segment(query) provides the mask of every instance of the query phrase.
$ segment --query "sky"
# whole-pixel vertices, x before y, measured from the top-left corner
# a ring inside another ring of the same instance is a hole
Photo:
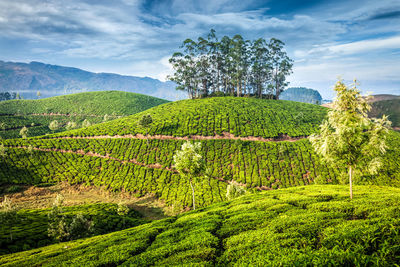
[[[22,62],[38,61],[51,64],[76,67],[95,72],[111,72],[125,75],[144,76],[165,80],[167,75],[173,73],[168,60],[186,38],[195,39],[200,36],[206,36],[210,29],[215,29],[218,36],[240,34],[247,39],[266,38],[277,38],[283,41],[289,57],[294,60],[293,73],[288,79],[291,86],[299,86],[317,89],[326,100],[334,97],[333,86],[339,77],[349,83],[356,78],[363,92],[400,94],[400,0],[320,0],[269,0],[265,1],[237,0],[165,0],[155,1],[133,0],[61,0],[0,0],[0,60]]]

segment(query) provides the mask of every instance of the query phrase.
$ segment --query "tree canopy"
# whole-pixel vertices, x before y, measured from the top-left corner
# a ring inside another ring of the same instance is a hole
[[[381,157],[386,151],[387,146],[386,140],[390,123],[385,115],[380,119],[369,119],[367,113],[371,108],[367,101],[368,99],[362,96],[360,92],[356,87],[356,83],[351,87],[346,86],[342,81],[338,81],[334,89],[337,94],[333,108],[328,113],[327,119],[322,123],[320,133],[310,136],[310,140],[317,153],[323,156],[323,159],[340,167],[347,167],[349,175],[350,195],[352,199],[352,176],[354,171],[361,170],[363,174],[371,173],[372,174],[377,172],[381,166]]]
[[[231,38],[227,36],[218,39],[214,30],[211,30],[207,38],[199,37],[197,42],[191,39],[186,39],[180,48],[184,51],[174,53],[169,60],[175,72],[168,79],[177,83],[177,90],[187,91],[190,98],[197,98],[209,96],[231,95],[234,96],[251,96],[273,98],[279,99],[279,95],[288,84],[286,80],[287,76],[291,74],[293,62],[287,55],[284,49],[284,43],[277,39],[271,38],[269,42],[262,38],[252,41],[243,39],[241,35],[238,34]]]

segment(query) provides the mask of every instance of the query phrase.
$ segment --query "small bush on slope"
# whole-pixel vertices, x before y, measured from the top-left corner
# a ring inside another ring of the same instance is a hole
[[[61,264],[75,266],[121,265],[125,266],[180,265],[198,264],[203,265],[231,265],[235,266],[252,265],[266,266],[311,265],[319,266],[334,265],[365,265],[388,266],[396,264],[400,261],[400,189],[386,187],[356,186],[357,194],[352,202],[348,200],[346,187],[326,185],[302,187],[272,191],[244,196],[229,202],[224,202],[174,217],[106,235],[44,247],[39,250],[33,250],[4,256],[0,258],[0,264],[7,266],[15,265],[22,266],[42,265],[47,266],[57,266]]]

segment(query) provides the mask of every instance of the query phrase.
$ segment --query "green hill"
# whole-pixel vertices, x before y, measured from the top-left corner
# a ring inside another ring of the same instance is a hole
[[[121,135],[141,133],[148,131],[138,126],[138,121],[143,114],[150,114],[153,118],[153,123],[148,130],[150,135],[160,135],[183,136],[197,135],[206,136],[222,135],[228,133],[238,136],[244,137],[248,136],[268,138],[280,137],[286,135],[291,137],[306,136],[317,130],[328,109],[315,105],[286,101],[266,100],[251,98],[220,97],[190,100],[184,100],[168,103],[148,110],[144,113],[134,115],[115,121],[87,128],[57,135],[80,136],[113,135]]]
[[[223,265],[242,266],[246,265],[258,266],[396,266],[400,260],[400,233],[400,190],[396,188],[365,186],[355,186],[356,198],[349,202],[346,186],[324,185],[278,190],[245,196],[232,201],[219,203],[200,210],[105,235],[50,246],[0,257],[0,266],[57,266],[61,265],[76,266],[153,266],[191,265],[208,266]]]
[[[16,139],[2,141],[7,149],[7,156],[0,159],[0,184],[22,183],[31,184],[65,181],[106,187],[111,190],[132,192],[139,196],[153,194],[177,211],[191,205],[191,193],[189,185],[179,177],[173,166],[173,155],[185,141],[194,139],[202,143],[202,152],[209,174],[203,177],[196,187],[196,196],[199,207],[225,200],[227,184],[234,179],[250,191],[265,190],[320,183],[338,183],[342,176],[342,170],[326,166],[315,153],[307,139],[290,137],[306,136],[316,131],[326,113],[326,108],[314,105],[288,101],[236,98],[212,98],[197,100],[187,100],[164,104],[135,115],[77,130],[24,140]],[[400,186],[400,162],[396,159],[400,157],[400,134],[392,132],[389,142],[390,146],[384,161],[386,170],[372,177],[357,177],[357,182],[381,184]],[[144,114],[152,114],[154,121],[149,130],[151,140],[146,140],[136,133],[145,133],[146,129],[137,126],[137,121]],[[69,138],[69,136],[83,136],[83,138]],[[112,137],[103,135],[120,135]]]
[[[169,102],[165,100],[149,96],[134,93],[115,91],[104,91],[100,92],[92,92],[67,95],[35,100],[15,100],[0,102],[0,136],[4,138],[18,138],[20,129],[24,126],[29,127],[29,136],[43,135],[51,132],[48,127],[50,121],[57,120],[62,126],[56,131],[64,131],[68,121],[73,121],[77,123],[79,127],[85,119],[89,120],[92,124],[101,123],[104,119],[104,115],[108,115],[109,119],[114,119],[123,116],[131,115],[161,104]]]
[[[396,99],[385,100],[377,101],[372,103],[372,109],[370,113],[371,116],[376,117],[380,117],[383,115],[387,115],[392,122],[392,126],[397,127],[399,131],[400,129],[400,96]]]

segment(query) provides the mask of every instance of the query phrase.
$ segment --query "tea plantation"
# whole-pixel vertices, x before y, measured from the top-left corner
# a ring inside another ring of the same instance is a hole
[[[190,186],[180,177],[173,167],[173,155],[185,141],[164,138],[146,140],[133,138],[57,138],[58,135],[90,135],[135,134],[146,130],[136,125],[136,121],[144,114],[152,114],[155,123],[150,126],[152,135],[166,134],[164,125],[168,124],[167,118],[178,118],[196,126],[190,127],[176,126],[181,135],[187,135],[198,126],[199,120],[193,119],[201,114],[201,121],[207,121],[204,132],[211,133],[206,126],[218,125],[206,111],[210,109],[219,109],[220,121],[224,115],[234,122],[232,129],[212,128],[213,130],[239,132],[241,136],[248,136],[256,130],[258,123],[267,129],[276,129],[275,134],[265,134],[273,131],[264,131],[263,137],[271,138],[292,133],[304,128],[302,134],[307,135],[314,131],[327,109],[314,105],[287,101],[229,98],[187,100],[158,106],[142,113],[83,129],[38,138],[2,140],[8,154],[0,159],[0,183],[7,184],[19,183],[30,184],[65,181],[73,184],[82,183],[89,185],[103,186],[114,191],[128,191],[140,196],[151,193],[169,205],[179,210],[192,205]],[[225,199],[227,184],[233,180],[245,186],[250,191],[265,190],[313,184],[338,183],[342,178],[342,170],[328,166],[315,154],[308,140],[304,139],[293,142],[281,142],[247,141],[227,139],[207,139],[198,141],[202,143],[202,154],[206,162],[207,172],[196,186],[196,196],[199,206],[205,206]],[[390,146],[384,159],[385,171],[371,177],[358,177],[357,183],[400,186],[400,138],[400,134],[392,132],[388,141]],[[235,126],[247,125],[248,120],[253,123],[253,128]],[[260,116],[268,110],[273,118]],[[272,124],[266,122],[280,119],[280,123]],[[303,112],[302,118],[294,119],[299,112]],[[244,118],[240,113],[255,115]],[[192,112],[184,113],[185,109]]]
[[[48,237],[48,214],[51,209],[24,209],[18,211],[15,219],[12,224],[8,223],[2,224],[0,228],[0,254],[6,254],[48,245],[53,243],[57,243],[57,240]],[[101,204],[90,204],[68,207],[63,207],[63,215],[67,218],[67,222],[71,221],[73,216],[79,214],[83,214],[87,220],[93,223],[93,232],[89,235],[98,235],[124,229],[142,224],[147,222],[139,213],[134,210],[130,210],[126,217],[120,216],[117,212],[117,204],[103,203]]]
[[[317,130],[328,109],[317,105],[280,100],[280,101],[249,98],[220,97],[202,99],[184,100],[169,103],[149,109],[142,113],[123,118],[119,120],[93,126],[86,129],[81,129],[58,134],[55,136],[80,136],[115,135],[140,134],[158,135],[185,136],[195,135],[208,136],[221,135],[228,133],[238,136],[245,137],[250,136],[268,138],[278,138],[286,135],[291,137],[308,136]],[[153,122],[147,130],[137,124],[143,114],[148,114],[152,116]]]
[[[322,185],[276,190],[243,196],[232,201],[222,202],[191,212],[114,233],[54,245],[0,257],[0,265],[9,266],[150,266],[192,265],[209,266],[222,265],[245,266],[396,266],[400,261],[400,189],[396,188],[371,186],[354,186],[355,197],[351,202],[348,197],[348,186]]]
[[[155,106],[168,102],[169,101],[149,96],[129,92],[111,91],[103,91],[101,92],[90,92],[67,95],[35,100],[16,100],[4,101],[0,103],[0,136],[3,138],[18,138],[20,129],[24,126],[29,127],[29,136],[35,136],[47,134],[53,132],[48,127],[51,121],[56,120],[60,123],[60,128],[56,132],[64,131],[67,122],[72,121],[76,122],[79,128],[85,119],[89,120],[92,124],[103,122],[105,114],[109,117],[109,120],[128,115],[134,114]]]

